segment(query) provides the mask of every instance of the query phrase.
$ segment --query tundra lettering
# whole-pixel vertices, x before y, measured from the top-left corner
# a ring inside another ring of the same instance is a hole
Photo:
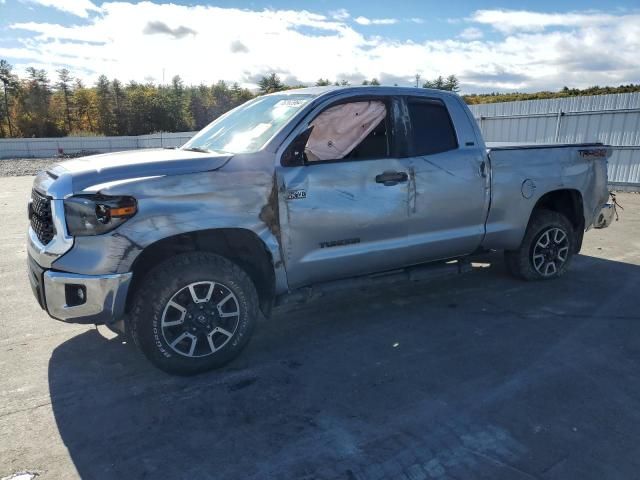
[[[324,242],[320,242],[320,247],[322,248],[326,248],[338,246],[343,246],[353,244],[360,243],[360,239],[358,238],[352,238],[354,239],[349,239],[339,240]]]

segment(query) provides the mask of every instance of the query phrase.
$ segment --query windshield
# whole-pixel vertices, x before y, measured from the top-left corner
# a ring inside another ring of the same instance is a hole
[[[288,95],[272,95],[259,97],[244,104],[215,120],[197,134],[181,148],[181,149],[199,151],[209,151],[225,153],[248,153],[260,150],[271,137],[296,113],[315,96],[304,94],[290,94]]]

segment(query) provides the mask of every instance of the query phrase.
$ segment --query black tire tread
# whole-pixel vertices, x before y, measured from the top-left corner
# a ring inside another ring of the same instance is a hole
[[[507,270],[511,275],[526,281],[533,281],[551,279],[556,278],[562,275],[567,271],[576,248],[576,237],[575,232],[571,223],[565,216],[558,212],[544,209],[536,209],[532,214],[531,218],[520,246],[517,250],[505,251],[504,257]],[[567,260],[555,275],[551,277],[542,277],[533,267],[529,254],[533,241],[542,230],[553,225],[560,226],[569,234],[570,250]]]
[[[248,342],[258,317],[259,304],[255,286],[247,274],[237,265],[224,257],[206,252],[189,252],[172,257],[159,264],[146,274],[138,289],[134,294],[134,298],[129,319],[129,332],[134,342],[144,354],[155,366],[168,373],[180,375],[191,375],[222,366],[236,357]],[[237,285],[236,297],[240,294],[244,297],[247,320],[249,325],[240,342],[231,348],[223,347],[219,353],[197,359],[188,359],[174,355],[172,359],[165,357],[157,346],[153,337],[152,315],[157,315],[158,298],[168,287],[168,282],[197,271],[206,271],[214,273],[213,279],[231,281]]]

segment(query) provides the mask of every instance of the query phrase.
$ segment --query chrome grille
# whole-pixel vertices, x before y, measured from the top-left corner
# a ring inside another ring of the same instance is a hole
[[[52,240],[55,235],[55,229],[53,223],[51,204],[51,200],[35,190],[32,190],[32,200],[30,216],[30,220],[31,226],[37,237],[43,245],[47,245]]]

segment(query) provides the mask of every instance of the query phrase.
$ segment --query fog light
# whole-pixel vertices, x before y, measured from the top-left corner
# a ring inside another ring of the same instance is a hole
[[[65,300],[66,306],[70,307],[82,305],[86,302],[86,288],[84,285],[72,284],[65,284]]]

